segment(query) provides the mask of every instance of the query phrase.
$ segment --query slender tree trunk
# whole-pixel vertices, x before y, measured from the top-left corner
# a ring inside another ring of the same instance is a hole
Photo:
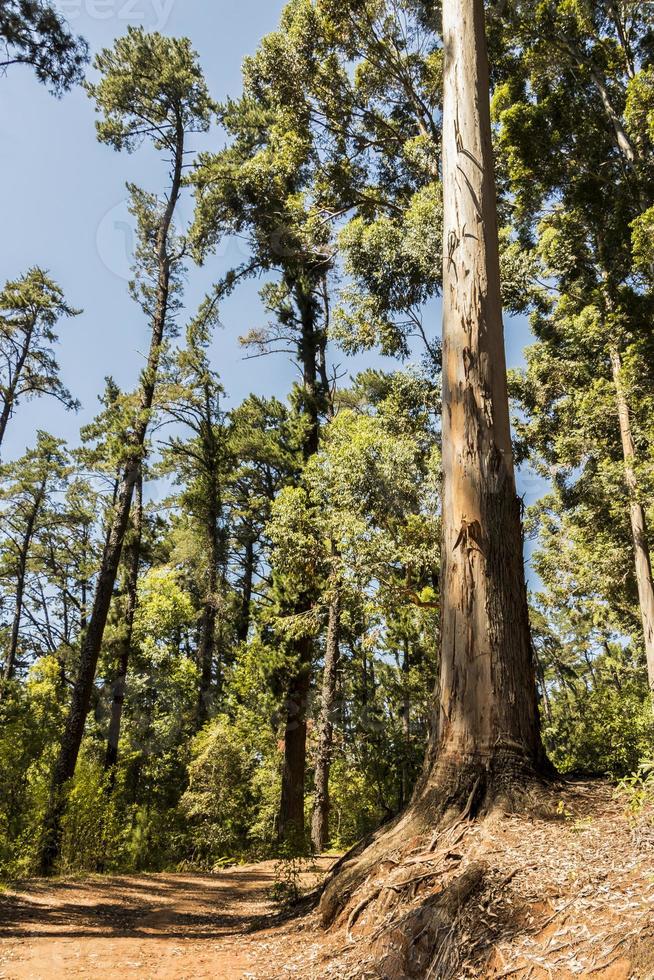
[[[519,503],[516,492],[511,443],[501,300],[495,182],[489,107],[489,81],[483,0],[447,0],[443,3],[444,69],[443,149],[444,232],[443,365],[443,501],[441,656],[440,703],[425,775],[419,789],[430,793],[436,784],[436,805],[443,806],[443,786],[452,791],[452,801],[469,796],[471,785],[478,785],[478,802],[502,789],[510,792],[513,783],[545,763],[540,737],[533,654],[528,617]]]
[[[143,502],[142,497],[142,474],[139,473],[135,490],[135,500],[133,510],[133,536],[129,544],[127,559],[126,604],[118,663],[118,669],[113,688],[105,763],[105,770],[110,773],[110,786],[113,786],[118,753],[128,670],[132,644],[133,626],[137,603],[137,595],[142,533]]]
[[[35,496],[33,506],[30,512],[20,548],[18,569],[17,573],[15,602],[9,648],[4,668],[4,681],[12,681],[15,671],[20,635],[20,628],[23,610],[24,594],[28,557],[36,523],[44,499],[46,482],[44,478]]]
[[[8,422],[10,417],[13,400],[7,395],[3,398],[2,409],[0,416],[0,447],[3,441]]]
[[[97,580],[92,611],[82,645],[79,670],[53,776],[49,803],[44,822],[40,864],[42,875],[51,873],[60,851],[61,821],[65,807],[65,787],[74,774],[87,718],[97,665],[128,523],[134,490],[142,464],[142,456],[158,378],[160,357],[168,313],[171,276],[171,258],[168,251],[169,235],[175,209],[180,193],[184,159],[184,136],[181,124],[178,134],[171,189],[158,231],[156,244],[158,267],[157,292],[148,360],[142,376],[139,413],[130,441],[133,451],[122,470]]]
[[[210,564],[207,585],[207,591],[204,599],[199,642],[198,647],[198,656],[201,672],[200,686],[197,713],[197,724],[200,729],[209,716],[215,651],[217,609],[216,605],[218,582],[219,545],[217,523],[215,517],[215,508],[211,507],[213,526],[211,532],[210,555],[209,560]]]
[[[632,432],[629,408],[622,380],[622,370],[621,357],[615,346],[610,352],[624,460],[624,477],[629,497],[630,518],[634,552],[635,568],[645,647],[649,685],[654,695],[654,588],[652,576],[651,559],[647,522],[644,508],[639,498],[638,482],[635,471],[636,450]]]
[[[10,419],[14,404],[18,386],[30,348],[35,322],[32,322],[26,332],[24,342],[10,382],[3,395],[2,404],[2,409],[0,413],[0,448],[3,441],[9,419]]]
[[[330,811],[329,782],[333,745],[333,716],[335,703],[337,674],[339,657],[340,621],[340,596],[337,590],[330,603],[323,674],[322,693],[315,770],[315,793],[312,817],[311,840],[313,851],[321,854],[329,840],[329,817]]]
[[[219,522],[222,510],[219,450],[214,424],[210,386],[206,384],[204,389],[205,401],[205,417],[202,426],[203,454],[210,467],[208,485],[207,522],[206,533],[209,544],[209,569],[206,587],[198,653],[201,671],[201,678],[197,716],[198,727],[202,727],[210,713],[216,641],[217,600],[219,577],[219,566],[223,558]]]
[[[402,736],[402,752],[400,796],[401,798],[400,809],[407,803],[410,797],[410,753],[411,741],[410,730],[411,706],[409,684],[410,660],[410,646],[408,638],[404,638],[404,652],[402,664],[403,685],[401,714]]]
[[[250,626],[250,615],[252,595],[254,571],[254,543],[252,539],[248,537],[245,547],[244,570],[240,609],[238,624],[237,637],[239,643],[245,643],[248,638]]]
[[[534,659],[537,678],[540,685],[544,709],[548,723],[552,724],[552,715],[551,704],[547,688],[544,670],[537,651],[534,649]]]

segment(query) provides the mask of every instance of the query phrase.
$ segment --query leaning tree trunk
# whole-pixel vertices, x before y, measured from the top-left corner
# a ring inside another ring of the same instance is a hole
[[[33,506],[30,512],[20,548],[13,619],[9,647],[4,668],[3,681],[11,681],[14,675],[18,650],[23,609],[25,584],[27,572],[27,563],[38,516],[45,496],[46,479],[44,479],[35,496]],[[0,689],[0,699],[4,694],[4,683]]]
[[[137,603],[139,566],[141,548],[143,508],[142,493],[142,475],[139,473],[135,490],[135,500],[133,510],[133,536],[128,546],[127,563],[126,602],[118,663],[118,669],[113,687],[113,693],[110,711],[110,719],[105,760],[105,769],[109,774],[109,788],[113,787],[115,780],[115,768],[117,762],[127,677],[132,645],[133,626]]]
[[[639,498],[638,482],[635,471],[635,461],[636,453],[628,404],[622,380],[622,367],[620,355],[617,349],[613,348],[610,353],[624,459],[624,477],[629,497],[630,516],[634,553],[636,577],[644,638],[649,685],[654,695],[654,590],[647,523],[644,508]]]
[[[51,874],[59,854],[61,842],[61,823],[65,808],[65,786],[74,775],[81,745],[106,624],[129,520],[134,489],[142,466],[142,458],[157,385],[162,347],[169,310],[172,259],[169,253],[169,237],[176,205],[180,196],[184,159],[184,134],[179,123],[172,184],[166,207],[157,231],[156,245],[157,275],[157,291],[148,358],[141,380],[139,412],[130,440],[130,452],[121,473],[97,579],[92,611],[82,644],[79,669],[53,775],[48,806],[44,820],[40,859],[41,874]]]
[[[312,850],[321,854],[329,840],[329,815],[330,811],[329,782],[333,744],[333,717],[336,694],[337,672],[339,657],[340,611],[340,594],[336,591],[329,605],[329,614],[323,674],[322,693],[315,770],[315,793],[312,817],[311,836]]]
[[[534,665],[528,617],[519,503],[516,492],[511,444],[501,302],[495,182],[490,123],[489,82],[483,0],[443,0],[444,89],[443,128],[444,266],[443,327],[443,465],[441,611],[441,677],[430,746],[410,807],[394,825],[361,853],[347,860],[327,884],[320,903],[324,921],[329,923],[381,860],[416,835],[433,832],[433,827],[464,813],[471,816],[496,802],[511,806],[519,804],[524,786],[547,765],[540,737]]]
[[[33,319],[25,333],[24,341],[9,384],[5,389],[2,401],[2,407],[0,411],[0,446],[1,446],[5,435],[7,426],[14,406],[16,394],[30,349],[35,323]]]

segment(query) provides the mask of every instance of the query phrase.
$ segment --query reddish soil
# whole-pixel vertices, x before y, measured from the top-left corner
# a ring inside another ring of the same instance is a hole
[[[315,943],[311,955],[316,953],[315,937],[307,937],[300,921],[282,919],[268,893],[276,878],[273,861],[256,865],[236,867],[214,875],[166,874],[30,882],[0,897],[0,979],[45,980],[76,977],[128,978],[172,980],[238,980],[249,978],[315,977],[321,974],[296,972],[295,967],[307,962],[307,943]],[[332,865],[332,859],[322,857],[317,864],[322,875]],[[305,874],[302,885],[310,888],[321,874]]]
[[[329,931],[322,931],[317,910],[284,918],[269,896],[275,880],[275,862],[233,868],[213,875],[167,874],[30,882],[0,896],[0,980],[56,980],[63,977],[183,980],[392,980],[418,976],[411,968],[390,972],[379,955],[380,945],[398,923],[476,864],[485,868],[481,886],[455,914],[449,940],[456,948],[455,980],[654,980],[654,813],[634,823],[606,783],[579,783],[550,790],[550,814],[517,816],[496,813],[484,821],[466,821],[430,840],[408,840],[376,866]],[[333,859],[322,857],[317,872],[304,874],[302,884],[308,891],[330,867]],[[419,980],[443,980],[431,968]]]

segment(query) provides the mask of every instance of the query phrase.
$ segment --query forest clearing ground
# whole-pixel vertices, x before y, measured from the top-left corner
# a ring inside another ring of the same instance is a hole
[[[17,886],[17,890],[0,896],[0,979],[5,980],[48,980],[67,977],[135,978],[238,980],[249,977],[285,977],[293,970],[292,960],[304,963],[316,952],[306,947],[323,941],[319,936],[308,938],[301,920],[284,920],[268,895],[275,882],[275,861],[230,868],[215,874],[164,874],[93,877],[50,881],[38,880]],[[320,873],[303,873],[302,886],[310,889],[333,864],[334,858],[322,857],[316,862]]]
[[[450,934],[457,948],[455,977],[567,980],[583,976],[593,980],[654,980],[654,831],[652,823],[633,824],[606,783],[573,783],[550,791],[555,818],[496,815],[482,822],[468,822],[440,838],[432,852],[425,840],[406,841],[404,850],[378,867],[329,932],[320,928],[318,911],[283,919],[268,896],[275,879],[275,862],[232,868],[214,875],[180,874],[105,877],[30,883],[0,898],[0,979],[80,977],[199,978],[277,980],[294,977],[310,980],[412,976],[405,967],[398,967],[383,940],[412,909],[417,909],[471,868],[484,867],[480,886],[456,913]],[[400,910],[392,901],[400,882],[409,882]],[[334,859],[323,857],[318,860],[319,876],[329,869]],[[317,875],[306,873],[302,885],[312,887]],[[440,972],[414,974],[440,980]],[[353,916],[366,894],[373,897]]]

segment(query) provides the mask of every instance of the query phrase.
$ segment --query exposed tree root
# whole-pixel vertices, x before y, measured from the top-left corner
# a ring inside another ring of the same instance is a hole
[[[493,782],[477,772],[467,784],[451,783],[435,808],[432,783],[404,816],[359,851],[347,855],[327,884],[321,906],[323,922],[335,922],[330,937],[345,936],[342,960],[326,975],[373,980],[455,980],[509,977],[519,980],[573,980],[577,974],[607,980],[628,976],[643,980],[654,978],[654,924],[650,913],[654,895],[654,848],[646,831],[652,824],[651,815],[644,817],[637,836],[608,783],[550,783],[528,778],[518,790],[506,792],[506,779]]]
[[[457,921],[463,908],[482,883],[487,866],[480,862],[472,864],[440,892],[425,899],[420,905],[404,915],[391,926],[382,930],[373,946],[380,976],[385,980],[401,980],[405,978],[436,978],[444,980],[454,974],[460,960],[460,944],[458,940]]]
[[[544,791],[544,780],[525,765],[524,760],[506,754],[501,765],[490,766],[478,760],[449,760],[439,765],[431,776],[423,782],[406,812],[390,825],[367,842],[349,853],[335,866],[324,888],[320,903],[320,909],[324,925],[328,926],[359,897],[356,905],[368,905],[373,900],[366,896],[366,882],[372,877],[377,879],[382,871],[390,872],[408,859],[415,861],[416,850],[426,850],[425,860],[441,846],[452,847],[456,830],[478,817],[484,816],[494,811],[542,814],[548,807]],[[392,876],[384,888],[393,888]],[[430,834],[430,841],[425,849],[424,840]]]

